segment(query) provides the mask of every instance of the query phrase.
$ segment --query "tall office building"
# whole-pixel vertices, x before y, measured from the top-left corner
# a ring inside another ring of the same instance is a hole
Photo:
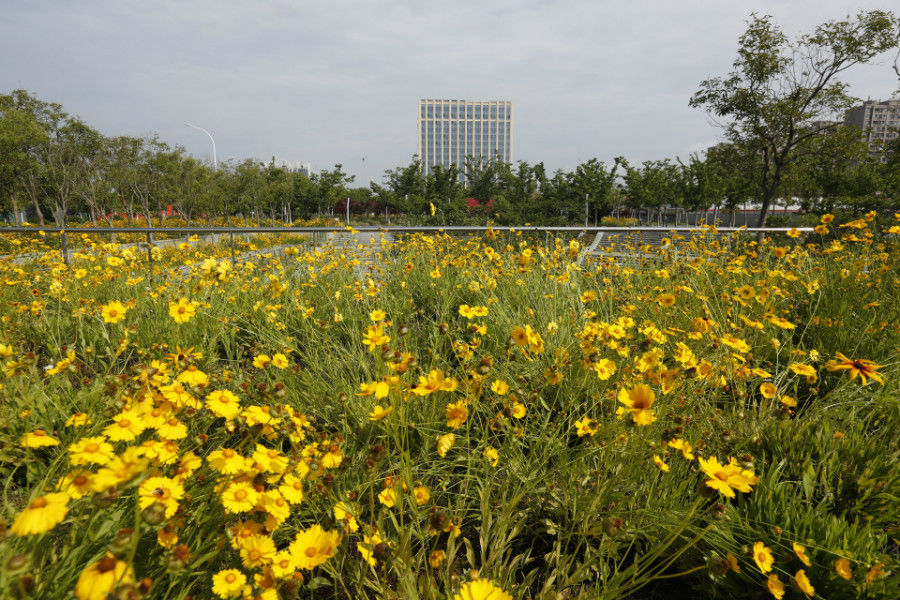
[[[867,100],[860,106],[854,108],[846,113],[844,124],[853,125],[863,130],[863,138],[869,144],[870,152],[878,152],[887,143],[897,138],[900,133],[900,97],[891,100],[881,101]]]
[[[512,147],[513,135],[513,107],[511,101],[477,101],[424,99],[418,101],[418,153],[426,176],[431,173],[435,164],[447,167],[454,163],[462,172],[467,157],[491,159],[497,156],[503,161],[511,163],[513,159]],[[464,180],[462,173],[459,179]]]

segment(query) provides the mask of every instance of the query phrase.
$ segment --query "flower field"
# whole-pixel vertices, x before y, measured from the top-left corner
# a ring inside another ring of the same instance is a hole
[[[581,257],[581,241],[494,230],[475,238],[415,235],[382,246],[373,266],[359,265],[342,247],[299,248],[233,262],[226,244],[154,249],[154,272],[149,272],[146,252],[83,238],[68,266],[50,249],[33,261],[0,261],[0,483],[4,490],[0,522],[0,598],[169,599],[411,598],[469,600],[599,598],[897,598],[899,589],[900,449],[900,227],[877,231],[873,214],[839,225],[827,214],[813,235],[764,238],[704,236],[647,260]],[[36,241],[17,239],[14,253],[41,254]],[[623,240],[619,250],[647,253]]]

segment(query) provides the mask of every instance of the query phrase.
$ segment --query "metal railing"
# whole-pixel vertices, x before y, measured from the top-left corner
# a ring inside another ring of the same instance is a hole
[[[797,231],[804,234],[814,232],[812,227],[789,228],[785,227],[762,228],[695,226],[652,226],[630,227],[578,226],[524,226],[353,226],[241,227],[188,226],[182,227],[94,227],[78,228],[52,227],[0,227],[0,234],[59,234],[61,238],[61,251],[64,263],[69,264],[68,238],[69,234],[128,234],[145,236],[152,276],[152,251],[154,234],[164,234],[177,236],[195,234],[228,235],[232,258],[235,259],[234,234],[282,234],[291,233],[300,234],[359,233],[484,233],[488,231],[513,233],[518,232],[544,233],[548,236],[552,233],[571,233],[625,235],[639,233],[708,233],[712,232],[724,234],[746,233],[761,236],[769,234],[784,234],[790,231]]]

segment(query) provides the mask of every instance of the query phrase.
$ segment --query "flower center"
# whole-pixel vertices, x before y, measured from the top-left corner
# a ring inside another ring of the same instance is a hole
[[[39,509],[43,508],[47,506],[48,502],[45,498],[41,497],[34,500],[29,504],[29,508],[34,509]]]
[[[99,444],[92,442],[91,442],[84,447],[84,451],[88,453],[93,453],[97,452],[100,448]]]
[[[246,500],[248,494],[247,494],[246,490],[237,490],[235,493],[235,497],[238,501],[242,501]]]

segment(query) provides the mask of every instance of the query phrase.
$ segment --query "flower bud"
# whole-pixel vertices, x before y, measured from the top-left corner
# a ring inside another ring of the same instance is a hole
[[[162,504],[155,502],[142,510],[141,515],[143,520],[152,525],[157,525],[161,523],[165,520],[165,513],[166,509]]]

